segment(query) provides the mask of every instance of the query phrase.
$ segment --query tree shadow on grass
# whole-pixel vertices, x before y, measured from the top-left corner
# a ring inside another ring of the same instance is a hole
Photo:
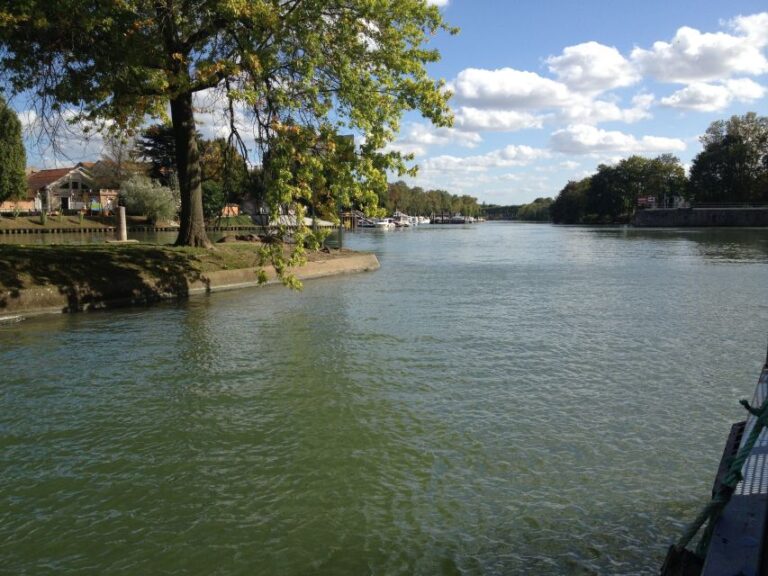
[[[15,299],[20,298],[25,288],[53,287],[66,298],[67,304],[63,311],[73,311],[133,304],[148,304],[169,298],[182,299],[188,297],[190,285],[194,282],[205,279],[199,270],[200,261],[193,253],[156,246],[54,246],[36,247],[12,245],[0,245],[0,310],[9,308]],[[44,302],[39,302],[40,307],[44,307]]]

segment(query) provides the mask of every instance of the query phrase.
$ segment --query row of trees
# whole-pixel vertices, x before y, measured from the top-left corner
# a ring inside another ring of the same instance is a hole
[[[514,219],[525,221],[538,222],[546,222],[551,220],[550,207],[553,202],[553,198],[536,198],[533,202],[519,206],[517,209]]]
[[[479,216],[482,211],[475,197],[467,195],[454,195],[442,190],[425,190],[420,187],[409,187],[403,180],[389,184],[385,192],[380,194],[378,198],[378,205],[384,208],[389,213],[400,211],[410,215],[453,214],[459,213],[466,216]]]
[[[673,205],[673,199],[684,199],[695,204],[718,203],[768,203],[768,119],[751,112],[743,116],[735,116],[712,123],[701,138],[703,150],[695,157],[688,178],[678,158],[667,154],[651,159],[635,156],[623,160],[614,166],[600,165],[594,175],[578,181],[570,181],[560,192],[550,208],[552,220],[557,223],[596,223],[629,221],[637,206],[639,197],[654,197],[656,206],[665,207]]]
[[[685,171],[678,158],[672,155],[666,154],[652,159],[636,156],[632,156],[614,165],[599,164],[596,174],[582,180],[569,182],[559,194],[550,207],[551,219],[556,223],[595,223],[626,222],[631,218],[640,197],[653,197],[659,206],[670,205],[674,197],[681,197],[686,189]]]

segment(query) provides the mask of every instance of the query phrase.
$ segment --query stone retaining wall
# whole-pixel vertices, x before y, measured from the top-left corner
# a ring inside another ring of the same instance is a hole
[[[712,226],[737,227],[768,227],[768,206],[758,208],[704,208],[654,209],[640,210],[636,212],[632,222],[634,226],[643,227],[708,227]]]

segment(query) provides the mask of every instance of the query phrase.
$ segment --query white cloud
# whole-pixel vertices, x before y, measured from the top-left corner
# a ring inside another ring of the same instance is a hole
[[[639,81],[640,77],[632,64],[624,58],[616,48],[603,45],[596,42],[591,41],[573,46],[566,47],[560,56],[551,56],[546,61],[550,71],[558,77],[559,81],[565,84],[573,91],[591,94],[595,94],[611,89],[629,86]]]
[[[644,136],[640,138],[618,131],[607,131],[588,125],[572,125],[554,132],[551,137],[551,146],[553,150],[563,153],[570,154],[611,153],[631,154],[640,153],[658,153],[682,151],[686,146],[682,140],[662,137]]]
[[[701,82],[693,83],[667,97],[661,99],[661,104],[668,107],[694,110],[702,112],[714,112],[726,109],[733,101],[750,102],[763,98],[767,92],[764,87],[749,79],[735,79],[725,81],[719,84],[710,84]]]
[[[537,108],[566,105],[571,99],[571,94],[564,84],[543,77],[535,73],[506,68],[493,70],[473,68],[467,68],[459,73],[456,78],[449,86],[458,102],[465,103],[477,108],[502,109],[516,109]]]
[[[503,148],[495,150],[483,155],[464,157],[445,155],[428,158],[419,165],[424,172],[442,172],[447,171],[470,172],[483,172],[493,168],[529,165],[536,160],[544,158],[549,155],[548,151],[542,149],[525,146],[509,145]]]
[[[448,6],[449,2],[449,0],[428,0],[428,4],[434,5],[440,7],[444,7]]]
[[[461,106],[455,113],[455,126],[460,130],[483,131],[515,131],[532,128],[541,128],[545,118],[528,113],[511,110],[482,109]]]
[[[532,128],[540,128],[544,123],[557,117],[566,124],[598,124],[604,122],[617,122],[632,123],[651,117],[650,109],[655,100],[653,94],[641,93],[633,98],[631,108],[621,108],[618,99],[609,94],[601,98],[595,98],[598,84],[607,89],[612,81],[615,86],[623,85],[634,80],[633,73],[625,72],[621,78],[612,73],[613,80],[602,78],[595,72],[582,75],[581,80],[576,82],[583,92],[573,92],[564,83],[543,77],[537,74],[508,68],[489,70],[470,68],[460,72],[451,84],[455,100],[461,105],[455,110],[456,127],[461,130],[490,131],[514,131]],[[575,78],[573,54],[568,53],[568,67],[564,61],[557,60],[558,68],[564,75],[567,67],[571,76]],[[612,48],[602,47],[615,52],[614,56],[621,59],[620,54]],[[588,84],[591,88],[591,92],[585,89]],[[579,57],[586,55],[582,52],[578,52]]]
[[[421,156],[426,154],[429,146],[445,146],[453,144],[472,149],[482,142],[482,138],[477,132],[457,130],[453,128],[437,127],[427,124],[413,122],[408,124],[407,128],[396,141],[388,145],[386,149]]]
[[[64,108],[59,117],[53,116],[49,119],[54,125],[46,124],[33,108],[17,112],[22,128],[22,132],[28,152],[33,150],[38,160],[32,162],[37,168],[60,167],[70,166],[78,162],[96,159],[103,154],[105,146],[104,131],[113,125],[113,121],[108,120],[93,122],[81,119],[78,112],[72,108]]]
[[[656,98],[650,94],[638,94],[632,99],[632,108],[622,108],[614,101],[585,99],[579,102],[575,102],[568,107],[563,108],[560,115],[566,122],[576,124],[598,124],[604,122],[616,122],[633,123],[651,117],[650,108]]]
[[[656,41],[650,50],[635,48],[631,54],[631,59],[644,73],[661,81],[683,83],[726,79],[735,74],[745,74],[758,75],[768,72],[768,61],[761,50],[766,44],[766,33],[763,27],[768,19],[768,14],[764,13],[748,17],[740,17],[732,21],[731,28],[736,31],[737,35],[722,32],[712,33],[704,33],[689,27],[683,27],[678,30],[671,42]]]
[[[738,16],[730,21],[728,25],[738,33],[746,37],[758,47],[762,48],[768,46],[768,12],[761,13],[748,16]]]

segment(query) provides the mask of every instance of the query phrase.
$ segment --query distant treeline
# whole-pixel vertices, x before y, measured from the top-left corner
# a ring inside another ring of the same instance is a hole
[[[379,196],[378,204],[389,213],[399,211],[411,215],[452,214],[459,213],[466,216],[479,216],[482,212],[476,198],[468,195],[457,196],[443,190],[425,190],[420,187],[409,187],[405,182],[399,181],[388,185],[387,193]]]
[[[553,198],[538,198],[529,204],[502,206],[494,205],[483,205],[482,210],[483,216],[489,220],[515,220],[541,222],[546,222],[551,220],[550,211],[550,207],[553,202]]]
[[[600,223],[627,222],[640,202],[652,201],[657,207],[673,207],[677,200],[683,199],[695,204],[732,203],[768,204],[768,118],[751,113],[713,122],[700,139],[704,149],[694,158],[688,178],[678,158],[668,154],[651,159],[633,156],[611,166],[601,164],[594,175],[578,181],[570,181],[560,192],[550,207],[552,221],[556,223]]]

